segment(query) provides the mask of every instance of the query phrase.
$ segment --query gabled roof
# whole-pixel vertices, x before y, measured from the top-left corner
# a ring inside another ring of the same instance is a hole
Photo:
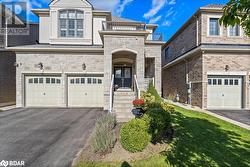
[[[137,21],[129,19],[119,17],[115,16],[112,16],[112,21],[117,22],[137,22],[137,23],[140,21]]]

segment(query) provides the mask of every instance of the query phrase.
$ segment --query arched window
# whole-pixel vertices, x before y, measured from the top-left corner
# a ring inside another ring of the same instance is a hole
[[[59,36],[62,37],[70,37],[75,38],[73,37],[79,38],[83,38],[83,31],[84,17],[84,13],[83,11],[75,10],[63,10],[59,12]]]

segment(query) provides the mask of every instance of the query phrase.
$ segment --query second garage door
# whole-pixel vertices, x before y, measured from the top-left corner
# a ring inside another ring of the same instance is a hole
[[[75,76],[72,76],[68,77],[68,106],[71,107],[103,107],[104,96],[103,81],[103,77],[97,77]]]
[[[208,106],[206,106],[210,109],[241,109],[242,107],[242,77],[234,76],[209,76],[208,79],[208,83],[207,96],[208,96],[207,100]]]

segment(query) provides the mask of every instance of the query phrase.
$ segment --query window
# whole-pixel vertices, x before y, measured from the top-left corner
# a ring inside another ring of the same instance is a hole
[[[239,85],[239,81],[240,80],[236,79],[235,78],[234,85]]]
[[[29,83],[33,83],[33,79],[29,79]]]
[[[234,85],[234,80],[232,79],[230,79],[229,83],[230,85]]]
[[[87,79],[88,84],[91,84],[92,83],[92,79],[90,78]]]
[[[208,85],[212,85],[212,80],[210,79],[208,79]]]
[[[55,78],[51,78],[51,83],[53,84],[57,83],[56,82]]]
[[[74,84],[74,79],[71,79],[70,82],[72,84]]]
[[[229,83],[228,79],[225,79],[224,81],[224,85],[228,85],[228,81]]]
[[[217,79],[213,79],[213,85],[217,85]]]
[[[98,84],[102,84],[102,80],[100,79],[98,79]]]
[[[38,78],[34,78],[34,83],[37,84],[38,84]]]
[[[39,83],[42,84],[43,82],[43,78],[39,78]]]
[[[83,23],[84,18],[84,14],[82,11],[72,10],[62,10],[64,11],[60,11],[59,16],[59,32],[60,37],[72,37],[83,38],[83,27],[84,21]]]
[[[85,78],[81,78],[81,84],[84,84],[85,82]]]
[[[78,77],[76,80],[76,84],[80,84],[80,79]]]
[[[61,82],[61,80],[59,79],[57,79],[57,84],[60,84]]]
[[[165,60],[169,59],[169,47],[165,49]]]
[[[234,25],[236,26],[229,26],[229,36],[240,36],[240,29],[239,25]]]
[[[222,85],[222,79],[218,79],[218,85]]]
[[[220,35],[220,31],[219,20],[218,18],[210,18],[209,23],[209,35],[214,36],[219,36]]]
[[[50,78],[46,78],[46,83],[49,84],[50,84]]]

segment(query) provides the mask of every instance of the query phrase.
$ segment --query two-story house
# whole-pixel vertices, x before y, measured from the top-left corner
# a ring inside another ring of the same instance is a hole
[[[14,46],[31,44],[35,44],[38,39],[38,24],[32,23],[27,24],[7,8],[4,5],[0,4],[0,16],[1,20],[0,27],[1,32],[0,35],[0,107],[5,106],[12,105],[16,103],[16,66],[15,68],[16,57],[15,52],[10,51],[6,50],[6,46]],[[28,33],[20,35],[21,34],[10,33],[10,31],[16,30],[13,28],[11,28],[13,24],[12,21],[14,20],[16,24],[22,25],[26,24],[27,28],[29,31]],[[5,33],[8,32],[7,34]]]
[[[139,97],[140,92],[146,89],[149,81],[153,81],[157,90],[161,93],[161,48],[163,44],[161,35],[153,33],[157,29],[157,25],[139,22],[112,16],[111,12],[102,10],[96,9],[87,0],[54,0],[50,4],[48,9],[36,9],[32,10],[39,18],[39,44],[8,48],[16,52],[18,68],[16,77],[17,81],[17,107],[99,107],[125,115],[130,112],[132,100]]]
[[[250,108],[250,89],[249,85],[250,65],[250,38],[246,37],[242,28],[239,25],[227,27],[219,24],[219,18],[223,15],[222,11],[223,5],[208,5],[199,9],[177,32],[165,45],[162,56],[163,60],[163,94],[165,98],[174,98],[184,103],[188,103],[206,109],[235,109]]]

